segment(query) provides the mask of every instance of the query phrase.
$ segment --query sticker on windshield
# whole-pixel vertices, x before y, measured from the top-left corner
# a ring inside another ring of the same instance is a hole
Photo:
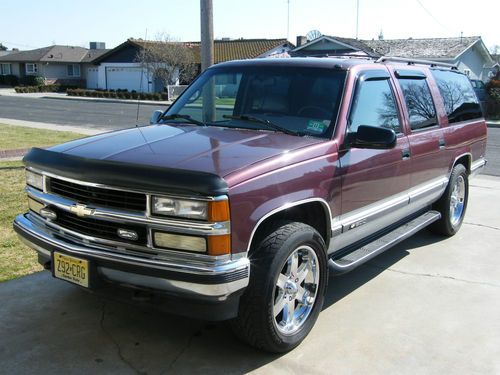
[[[317,133],[322,133],[327,129],[330,124],[330,120],[322,120],[324,121],[316,120],[309,120],[307,126],[307,130]]]

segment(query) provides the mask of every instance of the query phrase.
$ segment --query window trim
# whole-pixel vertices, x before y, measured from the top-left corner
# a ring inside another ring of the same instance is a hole
[[[37,74],[38,72],[38,64],[36,63],[26,63],[25,68],[25,70],[26,74],[33,75]],[[30,65],[33,69],[30,71],[28,68]]]
[[[79,64],[67,64],[66,69],[67,67],[67,72],[66,72],[68,77],[81,77],[81,69]],[[78,74],[74,74],[75,72],[75,67],[79,68],[78,69]],[[73,75],[72,73],[71,75],[69,71],[70,67],[72,67],[72,71]]]
[[[411,76],[410,74],[402,76],[397,78],[398,84],[401,91],[402,97],[406,111],[406,112],[410,134],[412,133],[435,129],[441,127],[440,125],[439,118],[436,105],[431,88],[429,84],[427,76],[422,72],[417,73],[422,73],[423,77],[420,75]],[[434,109],[435,119],[435,124],[420,128],[412,129],[412,125],[407,101],[404,92],[404,90],[400,82],[402,79],[410,81],[410,80],[417,81],[424,81],[429,91],[431,101]],[[410,71],[404,71],[409,72]]]
[[[396,89],[389,73],[383,70],[372,69],[374,70],[365,70],[358,73],[355,79],[354,88],[351,95],[347,112],[344,139],[348,139],[349,134],[350,120],[353,109],[354,100],[358,92],[359,88],[362,83],[373,81],[381,81],[383,80],[388,81],[389,86],[392,93],[395,104],[397,110],[397,114],[399,123],[399,131],[395,131],[397,138],[401,135],[405,135],[405,128],[404,124],[400,105]]]
[[[12,64],[10,63],[0,63],[0,75],[12,75]],[[5,73],[4,68],[4,66],[8,66],[9,68],[9,72],[7,73]]]

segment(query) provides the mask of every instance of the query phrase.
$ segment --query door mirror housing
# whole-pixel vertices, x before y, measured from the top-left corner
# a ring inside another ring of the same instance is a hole
[[[164,112],[161,110],[155,110],[150,117],[150,124],[157,124],[159,120],[163,114]]]
[[[349,138],[349,146],[352,148],[379,149],[390,149],[396,146],[397,139],[395,131],[391,129],[379,127],[363,125],[360,125],[357,130],[357,132],[352,134]]]

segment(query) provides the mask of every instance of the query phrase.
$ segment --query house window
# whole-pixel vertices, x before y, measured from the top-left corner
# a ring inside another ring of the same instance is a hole
[[[26,66],[26,73],[29,74],[36,74],[38,71],[38,67],[36,63],[27,63]]]
[[[0,64],[0,75],[8,75],[12,74],[11,71],[11,64],[9,63],[2,63],[4,64]]]
[[[67,72],[69,77],[80,77],[80,66],[77,64],[69,64],[71,65],[67,65]]]

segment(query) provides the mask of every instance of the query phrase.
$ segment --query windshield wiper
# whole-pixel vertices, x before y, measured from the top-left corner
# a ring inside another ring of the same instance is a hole
[[[293,131],[269,121],[269,120],[256,117],[247,115],[223,115],[222,118],[241,120],[245,121],[258,123],[266,125],[268,128],[285,133],[286,134],[298,136],[296,135],[303,135],[302,133]]]
[[[172,114],[170,115],[165,115],[159,118],[159,120],[167,120],[183,119],[190,123],[195,124],[201,126],[207,126],[205,123],[194,119],[191,116],[187,115],[176,114]]]

